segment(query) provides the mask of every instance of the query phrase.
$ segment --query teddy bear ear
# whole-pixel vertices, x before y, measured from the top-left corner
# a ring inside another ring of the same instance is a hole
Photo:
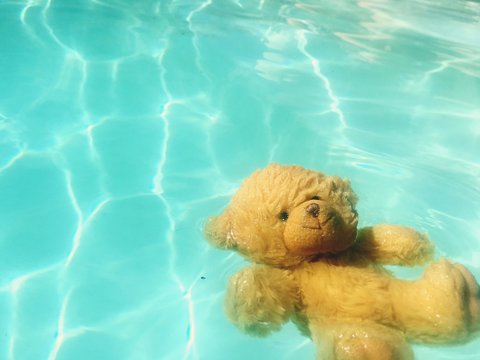
[[[228,214],[224,214],[214,217],[210,217],[207,222],[204,229],[204,234],[207,240],[213,245],[219,248],[224,249],[230,249],[234,248],[236,244],[235,239],[232,232],[230,218]]]
[[[331,193],[336,193],[349,202],[353,207],[357,202],[357,197],[351,187],[350,181],[347,179],[343,179],[337,176],[328,176],[326,180],[327,187]]]

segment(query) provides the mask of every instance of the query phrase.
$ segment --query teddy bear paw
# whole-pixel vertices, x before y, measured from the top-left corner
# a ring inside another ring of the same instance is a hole
[[[453,264],[463,277],[464,285],[464,296],[466,309],[469,319],[470,330],[475,331],[480,330],[480,288],[474,277],[470,271],[464,266],[457,263]]]
[[[421,282],[425,285],[426,283],[430,285],[431,299],[435,301],[431,308],[437,308],[436,318],[441,319],[448,320],[451,324],[456,323],[458,328],[462,327],[465,331],[470,332],[480,330],[480,290],[479,286],[471,272],[464,266],[460,264],[448,262],[445,258],[430,265],[426,270]],[[433,296],[434,291],[439,293]],[[442,307],[445,311],[441,311]],[[453,321],[455,317],[457,320]]]

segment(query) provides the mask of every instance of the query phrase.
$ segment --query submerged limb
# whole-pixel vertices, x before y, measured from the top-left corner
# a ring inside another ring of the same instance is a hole
[[[396,281],[391,287],[396,319],[409,338],[413,340],[425,343],[460,343],[466,341],[479,329],[480,313],[480,301],[478,284],[471,273],[463,265],[451,263],[444,258],[429,265],[420,279],[416,281]]]
[[[401,331],[378,324],[365,322],[357,322],[356,321],[328,325],[327,330],[313,329],[314,339],[318,345],[319,351],[317,360],[414,360],[413,352],[410,346],[406,341],[404,335]]]
[[[299,300],[298,288],[289,271],[262,266],[255,265],[246,268],[237,273],[230,279],[226,294],[225,303],[225,307],[227,315],[234,324],[244,331],[252,335],[261,336],[269,335],[273,331],[279,330],[284,323],[288,320]]]
[[[355,247],[356,252],[370,259],[383,264],[400,265],[405,265],[410,266],[423,264],[432,259],[434,249],[434,245],[425,234],[422,234],[411,228],[404,226],[385,224],[362,228],[359,230]]]

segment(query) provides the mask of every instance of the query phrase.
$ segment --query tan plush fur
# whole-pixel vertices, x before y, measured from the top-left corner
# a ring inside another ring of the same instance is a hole
[[[242,185],[223,214],[209,219],[205,229],[206,238],[216,247],[235,250],[256,264],[242,270],[231,278],[227,289],[225,307],[229,319],[244,331],[257,336],[264,336],[279,329],[290,318],[304,334],[312,337],[319,350],[318,359],[373,359],[378,360],[413,359],[413,353],[407,341],[427,343],[455,343],[467,341],[480,327],[480,308],[479,287],[471,273],[464,266],[442,259],[432,263],[433,245],[426,236],[408,227],[382,224],[357,230],[356,197],[347,180],[294,166],[270,165],[265,169],[256,171]],[[415,281],[397,279],[381,265],[388,264],[413,266],[427,263],[427,267],[421,278]]]

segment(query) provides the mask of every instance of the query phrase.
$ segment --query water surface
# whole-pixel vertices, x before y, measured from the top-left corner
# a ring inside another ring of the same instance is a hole
[[[7,1],[0,3],[0,314],[0,358],[12,360],[233,359],[314,359],[315,347],[290,324],[269,339],[253,339],[241,333],[228,323],[221,308],[226,279],[245,263],[238,256],[210,248],[202,238],[201,227],[207,216],[220,212],[245,176],[270,162],[293,163],[350,178],[359,197],[361,225],[389,222],[413,226],[430,234],[437,246],[437,254],[464,263],[480,278],[480,3],[476,1],[331,1],[299,0],[217,1],[39,0]],[[475,359],[480,357],[480,340],[458,347],[414,347],[418,359]],[[420,273],[417,269],[398,272],[406,277]]]

